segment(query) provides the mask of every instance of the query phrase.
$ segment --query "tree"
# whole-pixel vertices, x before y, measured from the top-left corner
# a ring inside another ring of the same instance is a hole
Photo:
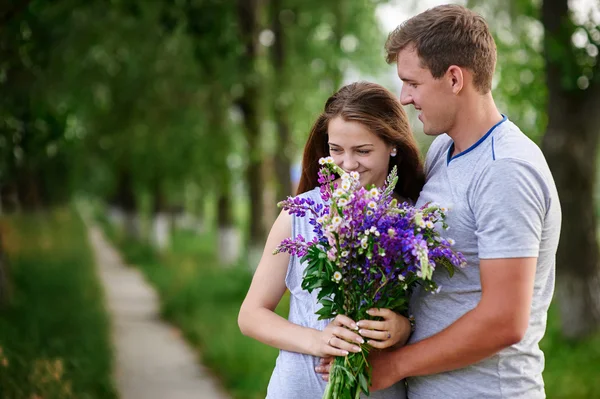
[[[597,177],[598,140],[600,135],[600,61],[598,54],[600,43],[600,26],[594,26],[591,21],[584,25],[577,26],[572,19],[567,0],[543,0],[541,18],[544,28],[544,55],[546,66],[546,83],[548,87],[548,125],[543,139],[542,146],[555,179],[560,197],[563,215],[560,244],[557,256],[557,291],[563,332],[567,337],[579,338],[600,329],[600,262],[597,232],[596,200],[594,196]],[[583,49],[573,46],[573,36],[578,31],[589,39]]]

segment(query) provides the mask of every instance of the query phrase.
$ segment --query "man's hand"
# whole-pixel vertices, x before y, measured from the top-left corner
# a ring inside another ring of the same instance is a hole
[[[393,374],[394,368],[394,352],[386,351],[374,351],[369,354],[368,361],[371,367],[372,374],[371,391],[372,392],[387,388],[399,381]]]

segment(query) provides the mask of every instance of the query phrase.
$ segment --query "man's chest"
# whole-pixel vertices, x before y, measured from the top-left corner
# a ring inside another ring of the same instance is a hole
[[[428,175],[426,183],[421,193],[417,202],[417,206],[422,206],[428,203],[435,203],[447,209],[446,219],[449,229],[440,233],[446,237],[453,238],[457,243],[458,248],[463,247],[463,250],[467,250],[466,246],[470,244],[476,244],[476,232],[478,227],[472,207],[472,199],[469,192],[471,188],[471,183],[474,177],[470,170],[460,170],[454,167],[447,167],[444,163],[440,163],[434,166]],[[468,248],[472,250],[475,248]]]

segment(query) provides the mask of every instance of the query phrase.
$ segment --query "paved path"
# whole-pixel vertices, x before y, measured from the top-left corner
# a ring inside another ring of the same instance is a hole
[[[96,264],[104,287],[108,310],[111,316],[113,345],[115,350],[115,379],[121,399],[223,399],[227,398],[202,367],[198,365],[197,358],[191,347],[187,345],[174,328],[160,319],[157,295],[144,279],[139,270],[124,265],[118,253],[106,240],[98,227],[90,227],[89,238],[95,253]]]

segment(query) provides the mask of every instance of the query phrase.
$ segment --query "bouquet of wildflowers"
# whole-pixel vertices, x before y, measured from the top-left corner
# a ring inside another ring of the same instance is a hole
[[[452,275],[455,268],[466,264],[463,255],[451,249],[452,242],[441,237],[435,228],[438,223],[445,229],[445,209],[434,204],[418,209],[406,203],[400,204],[393,197],[393,190],[398,180],[395,167],[381,189],[360,187],[358,172],[345,173],[330,157],[320,159],[319,183],[324,204],[317,204],[309,198],[290,197],[277,205],[299,217],[308,217],[316,235],[311,242],[300,236],[284,240],[275,251],[298,256],[307,263],[301,287],[311,292],[318,288],[318,300],[322,307],[317,313],[320,319],[330,319],[341,313],[355,320],[372,319],[366,312],[369,308],[387,308],[406,315],[408,310],[408,289],[419,283],[427,290],[436,292],[440,289],[431,279],[434,270],[441,265]],[[363,343],[361,352],[335,358],[330,373],[330,380],[323,398],[359,398],[362,391],[368,395],[371,377],[366,356],[371,348]],[[341,178],[338,184],[335,180],[337,175]]]

